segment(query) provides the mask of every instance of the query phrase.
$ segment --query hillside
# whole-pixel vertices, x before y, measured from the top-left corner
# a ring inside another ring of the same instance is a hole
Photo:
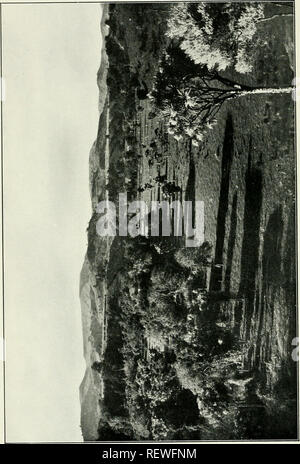
[[[101,99],[98,135],[90,155],[90,184],[93,213],[88,229],[88,250],[81,276],[81,297],[83,313],[84,345],[87,370],[81,388],[83,437],[87,440],[238,439],[288,439],[296,437],[296,364],[291,357],[292,341],[296,334],[295,187],[294,103],[289,92],[245,93],[222,104],[211,128],[196,141],[194,132],[172,133],[165,115],[153,97],[157,91],[159,74],[163,83],[171,62],[178,75],[171,76],[178,88],[190,79],[193,85],[198,83],[199,67],[183,54],[175,40],[166,35],[172,4],[110,4],[102,22],[109,26],[98,79]],[[143,200],[149,207],[152,200],[200,200],[204,202],[204,244],[195,248],[186,248],[184,237],[99,237],[96,228],[98,219],[97,204],[106,198],[117,203],[120,192],[127,192],[128,201]],[[217,76],[222,90],[231,82],[238,83],[240,88],[284,89],[290,87],[294,75],[293,20],[289,4],[278,12],[275,5],[267,4],[264,8],[264,20],[258,23],[254,38],[258,44],[252,52],[253,66],[251,72],[240,73],[231,65]],[[169,99],[171,83],[165,93]]]

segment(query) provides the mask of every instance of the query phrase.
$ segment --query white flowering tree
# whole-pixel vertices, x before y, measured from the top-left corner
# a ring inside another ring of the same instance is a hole
[[[288,16],[293,15],[279,12],[271,17],[264,18],[264,7],[262,3],[233,2],[223,3],[206,2],[194,3],[177,3],[172,8],[168,23],[167,37],[180,41],[180,46],[196,64],[206,65],[209,70],[213,69],[222,71],[231,66],[238,72],[247,73],[252,70],[251,55],[257,41],[256,31],[258,23],[270,20],[280,16]]]
[[[264,18],[263,4],[239,2],[221,3],[200,3],[179,3],[173,6],[168,23],[168,30],[167,35],[172,39],[180,39],[180,46],[195,63],[205,65],[210,69],[216,69],[220,71],[232,66],[239,72],[251,72],[252,66],[248,56],[253,44],[253,39],[255,35],[257,23]]]

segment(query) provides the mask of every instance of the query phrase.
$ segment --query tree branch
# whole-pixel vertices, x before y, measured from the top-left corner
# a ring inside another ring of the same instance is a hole
[[[280,17],[294,17],[294,14],[292,13],[280,13],[276,14],[270,17],[265,18],[258,20],[258,23],[266,22],[274,19]]]

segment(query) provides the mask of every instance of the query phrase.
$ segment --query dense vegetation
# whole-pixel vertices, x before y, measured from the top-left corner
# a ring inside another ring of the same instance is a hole
[[[106,421],[115,433],[123,433],[140,439],[203,438],[211,426],[223,428],[224,417],[228,411],[228,431],[239,417],[239,410],[235,403],[243,392],[243,388],[233,392],[226,379],[239,378],[241,365],[241,353],[238,346],[238,340],[233,339],[229,328],[213,314],[206,288],[206,270],[210,263],[211,247],[206,243],[195,249],[182,248],[176,249],[160,239],[154,241],[143,237],[124,240],[124,267],[130,271],[119,276],[118,297],[109,307],[110,331],[114,336],[113,346],[109,343],[105,355],[107,366],[104,372],[108,392]],[[199,416],[197,398],[202,397]],[[127,408],[123,410],[121,406],[125,400]],[[230,436],[234,437],[234,429],[230,429]]]

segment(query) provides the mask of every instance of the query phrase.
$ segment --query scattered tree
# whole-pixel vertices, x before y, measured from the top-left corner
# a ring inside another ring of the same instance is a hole
[[[203,139],[207,131],[212,128],[216,122],[216,117],[225,102],[248,95],[263,94],[281,94],[293,92],[293,87],[281,88],[269,88],[258,86],[249,86],[221,76],[217,70],[209,69],[207,65],[194,64],[187,54],[177,45],[172,43],[161,60],[161,64],[152,93],[153,104],[159,109],[166,120],[169,134],[173,135],[179,141],[184,133],[191,138],[194,145],[198,145]]]

